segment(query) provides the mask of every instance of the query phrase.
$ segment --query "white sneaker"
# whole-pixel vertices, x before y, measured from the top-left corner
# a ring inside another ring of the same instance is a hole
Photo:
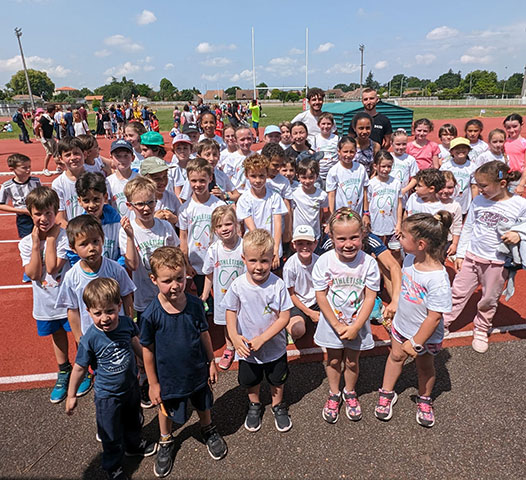
[[[53,174],[47,169],[44,169],[43,172],[44,175],[49,177],[50,176]]]
[[[473,334],[472,348],[477,352],[480,353],[485,353],[488,349],[488,337],[486,332],[475,330]]]

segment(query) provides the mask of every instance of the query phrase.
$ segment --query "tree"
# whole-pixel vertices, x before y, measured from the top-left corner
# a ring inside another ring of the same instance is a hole
[[[175,86],[173,85],[171,81],[166,78],[162,78],[160,82],[160,86],[159,95],[162,100],[173,100],[174,95],[177,90]]]
[[[83,87],[79,92],[80,96],[84,97],[86,96],[93,95],[93,91],[86,87]]]
[[[153,90],[149,85],[142,83],[144,84],[136,84],[136,88],[138,92],[139,95],[145,97],[149,97],[153,96]]]
[[[271,89],[271,99],[280,99],[281,90],[277,89],[273,89],[272,91]]]
[[[350,91],[350,89],[348,85],[343,83],[340,83],[333,86],[333,89],[340,89],[344,92],[346,92]]]
[[[365,87],[371,88],[375,90],[377,90],[380,86],[380,84],[376,81],[374,80],[372,71],[370,71],[367,76],[365,82]]]
[[[240,89],[242,89],[238,86],[231,86],[225,90],[225,94],[227,95],[229,100],[234,100],[236,97],[236,91]]]
[[[447,73],[440,75],[435,82],[439,90],[440,89],[444,89],[446,88],[451,89],[455,88],[459,86],[461,81],[461,72],[454,73],[451,68]]]
[[[47,100],[52,98],[55,89],[55,85],[48,76],[46,72],[31,69],[27,70],[32,93],[39,96],[42,95]],[[25,75],[23,70],[20,70],[12,76],[10,81],[5,85],[12,90],[14,95],[21,94],[29,94],[28,90]]]
[[[195,94],[193,90],[187,89],[182,89],[184,90],[179,91],[176,96],[176,100],[181,101],[193,101],[194,97]]]
[[[472,95],[479,96],[497,95],[502,93],[502,86],[499,90],[497,75],[496,73],[485,70],[476,70],[466,75],[466,76],[459,85],[461,92],[466,93],[471,93]]]
[[[286,96],[286,100],[295,103],[293,102],[297,102],[300,98],[300,96],[298,92],[294,91],[289,91]]]
[[[258,90],[258,97],[259,99],[263,99],[267,93],[268,90],[264,87],[268,87],[268,85],[266,83],[262,82],[257,85],[258,88],[263,88],[262,90]]]
[[[505,93],[512,95],[520,95],[522,87],[523,81],[523,73],[513,73],[505,82]]]

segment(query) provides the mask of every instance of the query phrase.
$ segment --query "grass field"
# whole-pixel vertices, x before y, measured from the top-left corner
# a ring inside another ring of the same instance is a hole
[[[425,117],[434,120],[479,117],[481,108],[479,107],[414,107],[414,119]],[[264,115],[261,119],[260,127],[264,127],[270,124],[277,124],[282,121],[287,120],[291,120],[297,113],[301,112],[302,108],[300,104],[296,106],[268,105],[264,105],[263,110]],[[486,107],[484,117],[504,117],[513,112],[526,116],[526,108],[514,106],[516,107]],[[172,109],[157,110],[157,115],[159,119],[161,131],[169,131],[172,127]],[[20,133],[18,126],[14,124],[12,133],[4,133],[0,134],[0,139],[17,138]],[[94,128],[96,123],[94,113],[90,113],[88,119],[91,128]]]

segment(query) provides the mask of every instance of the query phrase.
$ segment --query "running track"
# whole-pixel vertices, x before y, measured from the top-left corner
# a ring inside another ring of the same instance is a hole
[[[50,386],[54,383],[56,367],[50,339],[37,336],[35,323],[32,317],[32,297],[30,284],[22,284],[22,270],[20,258],[18,254],[17,235],[14,215],[0,214],[0,304],[3,314],[0,320],[0,337],[2,341],[0,352],[0,391]],[[526,310],[526,273],[520,270],[516,278],[516,294],[507,302],[502,299],[494,321],[496,332],[489,338],[492,343],[526,338],[526,321],[521,316]],[[6,160],[11,153],[20,152],[32,157],[32,171],[42,171],[44,156],[42,146],[37,141],[30,145],[24,145],[17,140],[0,140],[0,184],[8,178]],[[462,315],[453,326],[452,335],[443,343],[447,347],[471,344],[471,320],[475,313],[479,294],[475,293]],[[324,353],[312,342],[313,328],[310,324],[307,334],[294,345],[289,347],[289,356],[292,361],[320,361]],[[378,347],[368,354],[376,355],[386,353],[388,336],[383,327],[372,326]],[[216,357],[220,357],[223,347],[222,331],[211,322],[210,326]],[[483,119],[486,133],[490,130],[502,126],[502,118]],[[109,156],[110,140],[99,139],[103,156]],[[456,119],[448,122],[454,123],[461,132],[466,119]],[[449,121],[444,120],[435,123],[435,130],[430,138],[436,141],[436,133],[440,125]],[[70,361],[74,361],[75,347],[71,336]],[[50,184],[53,177],[39,176],[44,184]],[[170,137],[165,133],[166,144],[169,145]]]

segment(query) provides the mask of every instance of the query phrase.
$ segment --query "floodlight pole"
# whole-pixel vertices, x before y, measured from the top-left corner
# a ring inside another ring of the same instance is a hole
[[[257,98],[256,82],[255,63],[255,44],[254,27],[252,27],[252,62],[253,66],[252,70],[253,78],[253,99],[256,100]]]
[[[16,27],[14,30],[17,38],[20,50],[23,66],[27,85],[28,89],[28,93],[30,98],[31,107],[33,111],[35,110],[35,106],[29,79],[23,51],[20,37],[22,36],[22,32],[21,28]]]
[[[305,97],[307,97],[308,93],[308,54],[309,34],[309,30],[307,26],[306,30],[305,51],[305,68],[306,66],[305,73]]]
[[[359,51],[361,52],[361,56],[360,75],[360,95],[362,94],[363,88],[363,78],[364,58],[364,51],[365,45],[361,44],[359,47]]]
[[[526,97],[526,66],[524,67],[523,82],[521,90],[521,96],[522,98]]]

